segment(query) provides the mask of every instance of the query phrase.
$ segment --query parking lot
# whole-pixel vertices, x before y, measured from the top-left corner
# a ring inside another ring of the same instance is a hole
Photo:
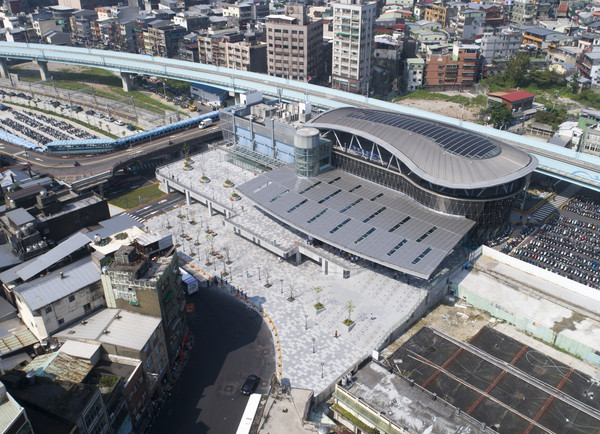
[[[576,197],[569,201],[560,211],[559,215],[550,220],[520,244],[512,244],[510,255],[588,286],[600,289],[600,225],[600,199],[588,197]]]

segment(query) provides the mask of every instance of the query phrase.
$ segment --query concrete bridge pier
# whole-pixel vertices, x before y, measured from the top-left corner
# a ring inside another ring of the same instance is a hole
[[[127,73],[123,73],[123,71],[120,75],[122,82],[123,90],[126,92],[133,90],[133,74]]]
[[[9,72],[7,64],[5,59],[0,59],[0,77],[3,78],[9,78]]]
[[[34,62],[37,64],[37,65],[39,69],[41,80],[44,81],[48,80],[50,78],[48,68],[48,62],[46,61],[40,61],[38,60]]]

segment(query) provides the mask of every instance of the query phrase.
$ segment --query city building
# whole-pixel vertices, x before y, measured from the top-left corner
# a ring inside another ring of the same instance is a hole
[[[479,46],[475,45],[469,45],[455,44],[453,45],[432,45],[428,46],[426,57],[426,65],[424,81],[424,86],[429,89],[440,89],[438,90],[468,88],[474,85],[478,81],[479,69]]]
[[[568,38],[568,36],[558,32],[537,26],[524,26],[519,29],[523,32],[523,44],[529,47],[530,49],[545,53],[549,51],[549,49],[555,49],[560,43]]]
[[[217,34],[205,36],[198,36],[198,50],[199,62],[212,65],[225,67],[233,69],[254,72],[267,72],[267,44],[259,41],[256,35],[251,33],[249,34],[228,30]]]
[[[184,309],[185,299],[181,284],[181,279],[178,273],[178,257],[172,246],[164,256],[159,253],[150,253],[148,248],[136,240],[132,245],[122,246],[114,254],[114,261],[103,270],[101,277],[106,303],[109,308],[116,308],[158,317],[162,319],[167,347],[168,358],[171,364],[175,361],[183,345],[186,328]]]
[[[533,117],[538,110],[544,107],[540,104],[534,103],[535,96],[528,92],[514,89],[502,90],[504,91],[490,92],[487,94],[488,98],[488,105],[492,102],[504,104],[511,113],[514,121],[514,123],[522,123],[527,121]]]
[[[258,136],[271,137],[254,120],[247,125],[239,115],[235,121],[237,146],[245,149],[244,156],[256,155],[253,161],[270,160],[294,161],[294,165],[278,166],[238,187],[238,192],[268,215],[300,232],[309,242],[325,244],[353,256],[420,278],[429,279],[443,260],[460,240],[484,238],[494,233],[505,224],[515,196],[520,192],[537,163],[535,158],[506,144],[442,124],[416,119],[400,114],[353,108],[342,108],[328,111],[313,118],[294,134],[294,142],[282,129],[271,146]],[[230,139],[230,119],[223,119],[224,136]],[[323,259],[322,265],[325,272],[332,265]]]
[[[538,8],[539,0],[514,0],[512,4],[510,20],[511,22],[519,24],[534,24],[538,14]]]
[[[476,38],[482,35],[485,25],[485,12],[474,9],[464,9],[458,13],[455,31],[458,38],[462,41],[472,41]]]
[[[89,46],[94,45],[96,41],[92,39],[93,35],[92,30],[95,25],[94,23],[97,19],[98,16],[96,11],[92,10],[80,10],[75,12],[74,12],[70,18],[71,34],[71,38],[74,45],[78,45]]]
[[[109,417],[101,394],[97,386],[67,381],[54,380],[51,376],[30,374],[19,370],[13,370],[4,375],[1,379],[9,392],[15,399],[27,412],[34,432],[77,432],[89,434],[107,432],[109,424]],[[76,360],[73,360],[72,371],[76,365]],[[64,366],[63,370],[67,371],[68,367]]]
[[[22,434],[33,432],[31,425],[24,408],[8,393],[4,384],[0,382],[0,413],[3,415],[0,424],[0,430],[4,433],[17,433]]]
[[[435,21],[439,23],[443,27],[447,27],[450,21],[447,12],[448,9],[446,5],[442,4],[435,4],[434,3],[425,5],[425,9],[423,19],[430,21]]]
[[[480,55],[484,73],[485,73],[487,68],[491,67],[492,60],[497,59],[511,59],[519,50],[523,40],[521,31],[509,29],[503,29],[493,34],[486,34],[481,38]]]
[[[581,78],[589,80],[591,85],[598,85],[600,82],[600,48],[593,48],[587,52],[583,52],[578,56],[576,65]]]
[[[90,359],[84,354],[99,354],[99,363],[92,361],[95,365],[107,367],[125,365],[119,369],[126,371],[118,377],[124,378],[124,392],[133,421],[136,425],[147,413],[153,395],[162,393],[161,387],[162,381],[169,372],[169,364],[164,327],[159,317],[131,312],[123,309],[103,309],[86,317],[79,323],[56,333],[55,337],[62,344],[61,351],[70,353],[81,359]],[[82,350],[82,345],[87,345],[91,350]]]
[[[146,54],[157,56],[172,58],[177,55],[180,40],[184,37],[186,32],[185,28],[173,24],[169,21],[163,20],[156,20],[149,23],[147,28],[143,35],[144,41],[144,49]]]
[[[94,310],[105,305],[102,288],[100,282],[100,269],[89,256],[63,267],[48,275],[25,282],[13,288],[14,295],[21,319],[30,330],[40,341],[48,337],[57,330],[77,321]]]
[[[323,36],[323,25],[321,20],[311,20],[306,14],[306,7],[301,4],[288,4],[285,15],[267,15],[265,24],[267,47],[267,62],[269,75],[302,81],[311,81],[318,78],[324,74],[322,58]]]
[[[371,74],[374,29],[377,10],[377,2],[364,2],[360,0],[343,0],[333,4],[333,29],[334,33],[332,51],[332,87],[354,93],[368,94]]]
[[[423,85],[423,81],[425,65],[425,61],[419,57],[409,58],[405,60],[404,65],[403,81],[404,90],[407,94],[413,92],[419,88]]]
[[[403,45],[401,40],[395,39],[389,35],[380,35],[374,37],[373,70],[373,78],[372,90],[375,94],[380,95],[385,98],[397,94],[400,89],[400,84],[402,76],[402,61]]]

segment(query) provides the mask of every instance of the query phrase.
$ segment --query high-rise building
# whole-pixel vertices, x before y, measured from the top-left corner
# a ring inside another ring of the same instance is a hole
[[[321,75],[323,69],[320,67],[322,63],[323,27],[321,20],[310,20],[306,13],[305,5],[300,4],[290,4],[286,6],[285,15],[267,15],[266,29],[267,37],[267,59],[269,75],[304,81],[308,81]]]
[[[147,315],[157,316],[162,318],[169,359],[172,364],[177,356],[183,343],[186,326],[184,310],[185,298],[180,284],[181,280],[177,273],[178,267],[178,258],[176,253],[172,251],[165,255],[145,253],[146,249],[136,241],[133,245],[124,246],[115,252],[114,256],[115,260],[108,267],[103,269],[101,276],[107,307],[127,310]]]
[[[371,74],[371,62],[373,49],[374,31],[377,3],[359,0],[341,0],[333,5],[333,38],[332,61],[332,88],[344,90],[355,93],[367,93]]]

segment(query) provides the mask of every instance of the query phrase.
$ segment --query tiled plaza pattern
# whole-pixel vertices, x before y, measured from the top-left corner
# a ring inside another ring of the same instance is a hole
[[[170,213],[161,215],[145,222],[150,231],[170,231],[178,244],[180,255],[188,260],[193,267],[211,276],[227,271],[227,279],[232,286],[245,292],[249,301],[265,312],[267,323],[271,319],[279,334],[282,362],[282,377],[289,380],[292,387],[311,389],[319,394],[377,346],[399,324],[405,321],[426,296],[425,291],[393,278],[393,273],[382,274],[377,270],[360,268],[354,263],[351,277],[347,279],[322,273],[319,265],[309,260],[297,265],[286,262],[234,233],[221,214],[209,216],[206,206],[192,203]],[[224,161],[223,152],[213,151],[202,155],[202,173],[196,163],[194,170],[184,172],[182,160],[159,169],[159,173],[179,185],[204,194],[218,203],[225,204],[239,215],[233,219],[246,221],[247,229],[263,236],[271,235],[278,245],[290,246],[305,241],[255,210],[249,211],[250,204],[243,200],[227,203],[232,191],[223,187],[224,181],[229,179],[238,186],[255,175]],[[350,300],[356,307],[351,318],[357,323],[349,333],[342,321],[349,315],[345,306]],[[317,315],[315,308],[316,298],[310,287],[322,286],[321,302],[325,305],[325,311]],[[211,245],[224,256],[221,261],[209,255],[212,265],[205,266]],[[210,184],[200,184],[199,179],[202,174],[211,178]],[[217,234],[212,241],[206,235],[207,227]],[[288,301],[292,284],[295,301]],[[265,288],[267,272],[272,286]],[[228,249],[231,265],[225,265]],[[274,333],[275,349],[279,347]],[[337,257],[338,262],[346,261]],[[189,241],[182,234],[189,236]]]

